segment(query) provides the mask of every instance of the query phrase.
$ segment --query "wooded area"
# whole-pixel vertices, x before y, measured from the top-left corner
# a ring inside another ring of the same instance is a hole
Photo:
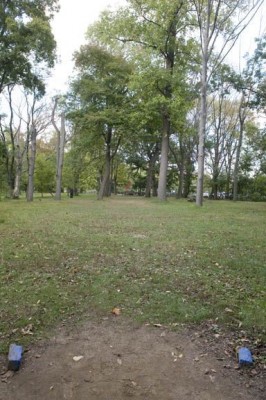
[[[265,62],[266,56],[266,34],[256,39],[256,51],[244,59],[245,66],[240,73],[227,63],[227,57],[239,36],[260,8],[263,0],[234,0],[227,2],[220,0],[127,0],[127,6],[114,11],[104,11],[96,23],[88,28],[85,45],[74,53],[75,69],[71,78],[68,92],[52,99],[45,95],[45,79],[56,59],[56,46],[50,23],[58,8],[58,0],[36,0],[31,2],[11,0],[0,2],[0,107],[0,196],[16,199],[26,193],[27,201],[33,201],[35,192],[52,194],[59,201],[64,190],[71,196],[96,189],[99,200],[114,194],[154,196],[163,201],[169,196],[196,199],[197,205],[202,206],[203,198],[266,201],[266,132],[264,123],[266,98]]]

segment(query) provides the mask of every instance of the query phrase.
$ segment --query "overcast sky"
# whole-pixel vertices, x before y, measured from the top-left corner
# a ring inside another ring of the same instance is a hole
[[[59,61],[55,68],[52,72],[52,76],[49,80],[49,85],[48,92],[52,94],[66,91],[68,79],[71,74],[73,67],[72,57],[75,50],[78,50],[85,40],[85,33],[89,25],[99,18],[100,12],[110,6],[113,8],[125,3],[125,0],[60,0],[61,10],[55,17],[52,26],[57,44]],[[238,66],[239,55],[248,52],[252,52],[254,48],[254,38],[265,32],[266,22],[266,0],[262,8],[259,12],[254,22],[247,28],[240,41],[240,45],[233,50],[230,57],[231,62]]]
[[[102,11],[109,7],[113,8],[118,6],[124,4],[124,0],[60,0],[61,9],[55,16],[52,25],[53,32],[57,43],[57,50],[59,62],[57,63],[56,68],[52,72],[52,76],[49,80],[49,92],[63,91],[66,90],[68,78],[71,74],[73,67],[72,59],[74,51],[78,50],[81,45],[85,43],[85,34],[88,26],[97,20]]]

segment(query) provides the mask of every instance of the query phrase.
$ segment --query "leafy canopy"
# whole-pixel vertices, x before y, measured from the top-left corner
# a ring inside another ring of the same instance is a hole
[[[58,0],[1,0],[0,6],[0,93],[6,85],[16,84],[20,84],[28,88],[37,87],[40,91],[44,92],[44,87],[40,77],[40,71],[36,72],[36,65],[51,67],[54,65],[56,44],[51,30],[50,21],[53,16],[54,12],[58,11]]]

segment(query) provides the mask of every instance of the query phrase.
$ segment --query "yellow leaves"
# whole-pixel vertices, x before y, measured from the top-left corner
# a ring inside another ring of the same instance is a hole
[[[121,309],[117,307],[114,307],[112,310],[112,314],[116,316],[119,316],[121,313]]]

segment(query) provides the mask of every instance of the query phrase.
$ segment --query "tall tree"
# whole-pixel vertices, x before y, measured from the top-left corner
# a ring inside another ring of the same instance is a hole
[[[168,165],[169,143],[169,138],[171,134],[171,123],[173,108],[173,99],[177,106],[180,101],[177,91],[174,96],[174,86],[185,80],[185,73],[187,57],[185,55],[188,51],[189,46],[193,41],[191,38],[186,40],[184,34],[189,25],[188,2],[184,0],[165,0],[164,2],[157,0],[127,0],[128,6],[120,9],[116,14],[108,13],[103,14],[100,22],[95,25],[93,31],[97,38],[107,43],[121,43],[127,56],[131,55],[135,60],[144,56],[149,56],[149,79],[154,80],[154,71],[157,70],[155,75],[156,79],[157,95],[153,98],[160,104],[161,126],[161,150],[158,195],[160,200],[166,200],[167,169]],[[179,77],[175,76],[179,71]]]
[[[91,136],[90,144],[94,143],[104,151],[104,159],[98,194],[98,199],[102,200],[104,196],[109,196],[111,187],[111,167],[112,161],[116,155],[122,139],[129,128],[128,121],[130,110],[131,97],[128,88],[129,77],[131,72],[131,65],[119,55],[112,54],[105,49],[101,47],[88,44],[81,47],[80,51],[75,54],[76,67],[79,72],[77,79],[73,83],[72,87],[78,110],[72,112],[69,116],[73,121],[80,135]]]
[[[52,117],[51,119],[57,135],[56,160],[56,187],[55,200],[61,200],[62,184],[62,179],[64,159],[65,146],[66,138],[65,119],[65,115],[64,111],[61,111],[60,119],[61,121],[60,127],[59,129],[55,118],[55,114],[60,98],[56,97],[54,101],[54,104],[52,112]]]
[[[200,35],[201,47],[201,94],[200,98],[201,102],[199,133],[198,166],[197,194],[196,203],[198,206],[202,206],[203,202],[204,157],[206,127],[207,111],[207,99],[208,83],[213,73],[232,48],[240,34],[250,21],[264,1],[262,0],[231,0],[229,3],[222,0],[191,0],[195,10],[194,10]],[[217,52],[218,42],[219,40],[219,49]]]
[[[31,93],[26,93],[27,114],[26,127],[27,125],[28,139],[28,167],[27,190],[27,201],[29,202],[33,201],[34,187],[34,182],[35,166],[37,147],[37,137],[46,130],[51,123],[51,118],[50,113],[47,108],[46,104],[38,101],[38,94],[34,91]]]

